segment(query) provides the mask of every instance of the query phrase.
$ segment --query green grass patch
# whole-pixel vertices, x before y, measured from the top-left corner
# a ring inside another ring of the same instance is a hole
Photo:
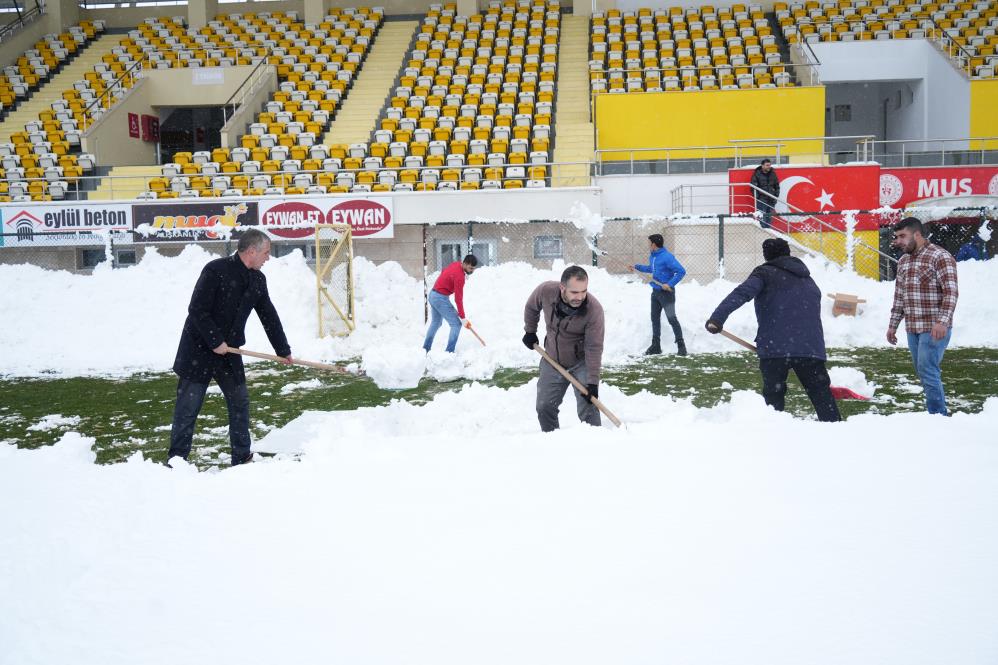
[[[69,429],[95,438],[98,463],[120,462],[139,449],[150,459],[165,461],[177,379],[173,374],[142,374],[124,378],[0,379],[0,441],[28,449],[53,444]],[[387,404],[395,398],[423,404],[439,393],[459,389],[466,381],[443,383],[425,379],[415,390],[383,391],[367,378],[323,373],[299,367],[254,364],[247,370],[252,406],[252,431],[256,438],[291,421],[306,410],[346,410]],[[690,400],[702,408],[727,400],[733,390],[760,390],[761,383],[755,355],[743,354],[700,354],[686,358],[664,355],[604,369],[604,380],[631,395],[641,390]],[[879,386],[873,401],[840,401],[840,409],[845,417],[861,413],[887,414],[922,410],[922,395],[906,349],[832,349],[828,367],[854,367]],[[987,398],[996,394],[995,376],[998,350],[977,348],[948,350],[943,365],[943,376],[951,411],[978,412]],[[213,387],[207,396],[194,441],[194,461],[202,467],[228,462],[227,418],[223,396]],[[792,374],[786,408],[797,416],[808,417],[814,415],[809,401]],[[524,384],[536,375],[536,370],[502,370],[484,384],[507,388]],[[56,414],[73,419],[68,423],[46,427],[43,417]],[[534,413],[523,413],[521,417],[533,419]]]

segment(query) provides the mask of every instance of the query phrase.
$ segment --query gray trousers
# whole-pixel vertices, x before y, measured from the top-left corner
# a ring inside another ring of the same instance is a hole
[[[559,421],[558,414],[561,403],[570,384],[559,372],[546,361],[542,359],[540,365],[540,373],[537,386],[536,411],[542,431],[549,432],[559,428]],[[599,411],[595,406],[585,400],[581,393],[573,387],[576,399],[578,416],[580,420],[594,426],[601,426],[601,420]],[[568,372],[584,385],[588,383],[585,362],[582,361],[569,368]]]

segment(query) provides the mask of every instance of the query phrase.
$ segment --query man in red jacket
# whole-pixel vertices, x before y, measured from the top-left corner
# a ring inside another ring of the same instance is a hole
[[[463,301],[463,291],[466,275],[472,274],[478,266],[478,258],[469,253],[460,263],[455,261],[442,270],[428,296],[428,300],[431,311],[431,320],[423,345],[424,351],[430,351],[434,338],[444,319],[448,322],[450,329],[446,351],[454,353],[462,325],[469,328],[471,324],[465,317]],[[456,304],[456,311],[449,298],[453,293]]]

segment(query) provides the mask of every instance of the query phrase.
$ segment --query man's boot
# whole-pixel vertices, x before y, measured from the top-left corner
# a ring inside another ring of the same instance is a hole
[[[655,355],[663,353],[660,346],[660,341],[658,337],[653,338],[651,346],[644,352],[644,355]]]
[[[687,356],[687,350],[685,344],[684,339],[676,339],[677,349],[677,356]]]

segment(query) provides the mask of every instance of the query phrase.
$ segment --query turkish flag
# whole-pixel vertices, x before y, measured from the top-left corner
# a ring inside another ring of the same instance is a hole
[[[790,167],[774,167],[780,182],[780,191],[773,215],[773,227],[781,232],[796,231],[845,230],[846,223],[839,211],[872,210],[879,207],[879,165],[846,165],[832,167],[812,166]],[[752,213],[755,209],[753,192],[748,185],[756,167],[729,170],[729,182],[731,186],[731,213]],[[877,219],[871,215],[857,215],[856,231],[877,229]]]

